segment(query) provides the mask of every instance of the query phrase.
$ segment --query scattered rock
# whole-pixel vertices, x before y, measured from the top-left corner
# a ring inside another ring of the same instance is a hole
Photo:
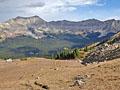
[[[117,37],[113,37],[114,41],[115,39],[114,43],[108,44],[109,41],[111,41],[111,39],[107,41],[106,42],[99,45],[94,48],[94,50],[88,53],[81,63],[81,64],[86,65],[88,65],[90,63],[98,64],[100,62],[104,62],[115,59],[120,57],[120,35]]]
[[[12,62],[14,61],[10,58],[11,59],[7,59],[6,62]]]
[[[43,85],[39,83],[37,83],[39,82],[35,81],[34,84],[41,87]]]
[[[22,86],[26,86],[28,89],[29,90],[33,90],[33,88],[30,84],[26,83],[25,84],[21,84]]]
[[[38,77],[34,78],[36,79],[40,79],[39,75]]]
[[[98,67],[101,67],[99,64]]]
[[[58,68],[53,69],[56,70],[58,70]]]
[[[50,89],[49,88],[47,85],[43,85],[42,88],[46,89]]]
[[[33,77],[35,75],[32,74],[31,76]]]
[[[86,75],[83,77],[87,78],[91,78],[91,75]]]
[[[78,86],[80,87],[87,81],[85,80],[91,77],[90,75],[86,75],[82,76],[83,75],[79,75],[75,77],[74,80],[74,84],[71,86]]]
[[[96,74],[91,74],[91,77],[95,75]]]
[[[50,88],[46,85],[44,85],[36,81],[35,80],[34,84],[41,87],[42,88],[48,90]]]
[[[75,79],[74,84],[73,86],[77,86],[75,85],[80,86],[85,83],[84,81],[80,80],[76,80]]]

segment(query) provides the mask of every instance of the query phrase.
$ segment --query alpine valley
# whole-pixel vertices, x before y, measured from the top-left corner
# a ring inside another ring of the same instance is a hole
[[[64,20],[60,21],[52,21],[48,22],[42,19],[38,16],[27,17],[23,17],[17,16],[19,17],[14,18],[2,23],[0,23],[0,58],[19,58],[33,56],[38,56],[43,57],[49,56],[63,49],[64,48],[81,48],[96,42],[100,42],[108,39],[115,34],[120,31],[120,20],[114,20],[114,19],[103,21],[98,20],[94,19],[91,19],[77,22]]]

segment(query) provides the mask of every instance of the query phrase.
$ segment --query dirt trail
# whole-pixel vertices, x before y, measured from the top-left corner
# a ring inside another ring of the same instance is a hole
[[[94,64],[86,66],[81,65],[81,64],[76,61],[57,61],[44,59],[34,58],[33,58],[26,61],[20,61],[8,62],[0,61],[0,90],[48,90],[46,89],[51,90],[120,90],[120,59],[118,59],[111,61],[98,64]],[[73,78],[78,75],[88,75],[90,76],[81,88],[80,88],[77,86],[70,86],[74,84],[73,79]]]

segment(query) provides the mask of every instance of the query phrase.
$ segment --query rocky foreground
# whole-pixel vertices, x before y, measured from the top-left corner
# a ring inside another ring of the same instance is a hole
[[[28,61],[18,61],[10,62],[0,61],[0,90],[119,90],[120,88],[120,59],[116,59],[111,61],[106,62],[102,62],[98,64],[93,64],[85,66],[80,64],[79,62],[73,60],[71,61],[59,61],[43,59],[33,58],[31,59],[26,60]]]

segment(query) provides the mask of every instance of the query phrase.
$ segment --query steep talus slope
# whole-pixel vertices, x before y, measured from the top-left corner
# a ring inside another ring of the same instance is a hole
[[[86,56],[83,61],[83,64],[87,63],[100,62],[101,62],[114,59],[117,58],[119,58],[120,56],[120,32],[115,35],[110,39],[106,41],[101,43],[97,46],[96,45],[95,49]]]

